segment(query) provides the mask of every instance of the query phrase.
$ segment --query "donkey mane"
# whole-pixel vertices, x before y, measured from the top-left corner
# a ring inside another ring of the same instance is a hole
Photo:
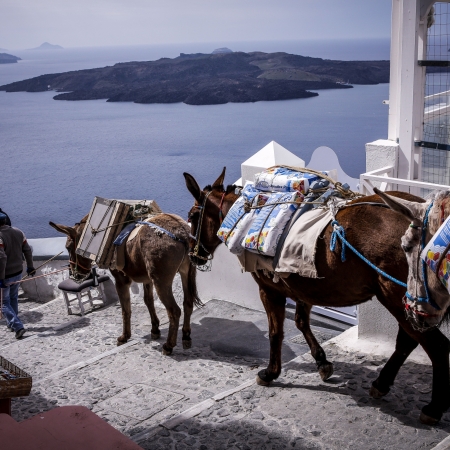
[[[429,194],[425,197],[427,201],[433,201],[433,207],[429,214],[429,230],[431,234],[436,233],[439,228],[442,224],[444,219],[450,215],[450,191],[439,191],[435,190]],[[443,316],[441,323],[450,324],[450,306],[449,306]]]
[[[228,185],[226,189],[226,194],[228,194],[235,191],[238,186],[234,184],[230,185]]]
[[[224,191],[224,189],[223,185],[219,185],[215,186],[207,185],[203,190],[206,192],[211,192],[209,191],[217,190]],[[234,184],[230,185],[229,184],[225,190],[225,193],[226,195],[230,193],[235,191],[235,190],[238,186]]]
[[[426,200],[430,200],[433,201],[433,207],[429,215],[429,228],[431,233],[434,234],[442,224],[443,219],[450,215],[450,191],[434,191],[427,195]]]

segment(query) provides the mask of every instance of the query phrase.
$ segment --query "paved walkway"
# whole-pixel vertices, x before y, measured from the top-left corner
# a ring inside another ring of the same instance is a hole
[[[17,342],[4,325],[0,326],[0,354],[34,376],[31,396],[13,400],[13,418],[22,420],[57,406],[75,404],[86,406],[146,449],[311,449],[431,449],[450,434],[450,413],[435,427],[422,426],[418,420],[420,408],[429,401],[431,386],[431,367],[409,362],[400,371],[396,385],[384,399],[376,401],[367,396],[370,385],[385,361],[366,354],[347,353],[332,342],[325,343],[327,355],[335,364],[335,375],[326,383],[321,381],[307,347],[292,320],[286,319],[286,336],[283,351],[284,369],[279,379],[269,388],[257,386],[254,381],[257,371],[266,365],[268,356],[267,321],[265,314],[220,301],[211,301],[203,308],[194,312],[192,329],[193,347],[188,351],[177,345],[171,358],[162,356],[160,350],[166,336],[167,317],[163,308],[158,308],[162,326],[161,341],[150,341],[150,316],[141,299],[133,298],[132,338],[126,345],[116,347],[116,338],[121,332],[121,310],[116,306],[100,309],[81,317],[67,315],[61,299],[37,306],[24,300],[21,305],[22,317],[28,329],[27,338]],[[315,333],[325,342],[341,331],[315,321]]]

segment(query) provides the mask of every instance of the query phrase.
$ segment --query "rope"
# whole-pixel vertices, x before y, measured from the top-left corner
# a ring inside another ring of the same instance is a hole
[[[334,231],[332,232],[330,245],[330,249],[333,253],[334,252],[336,245],[337,238],[338,234],[338,230],[341,234],[342,232],[342,236],[343,242],[342,240],[341,260],[344,263],[346,259],[345,254],[345,246],[346,248],[344,241],[346,242],[345,235],[345,231],[343,227],[339,225],[337,221],[333,221],[331,225],[334,227]]]
[[[311,169],[284,165],[278,165],[267,168],[267,170],[279,167],[303,173],[310,173],[326,180],[330,183],[334,185],[334,187],[342,197],[344,199],[353,199],[365,197],[365,195],[355,192],[349,189],[344,189],[341,183],[332,179],[332,178],[322,172]],[[282,204],[296,204],[300,205],[305,203],[312,204],[325,205],[324,201],[312,201],[308,202],[304,200],[297,200],[295,201],[279,202],[267,203],[263,205],[251,206],[250,202],[246,202],[245,207],[245,211],[248,212],[252,209],[259,209],[265,207]],[[313,189],[309,189],[309,192],[320,194],[328,191],[330,187],[323,187],[325,188]]]
[[[95,228],[92,227],[89,220],[92,217],[89,217],[87,221],[87,226],[88,224],[91,229],[91,236],[86,246],[86,250],[88,249],[97,232]],[[116,202],[114,200],[107,208],[101,220],[100,219],[99,227],[103,222],[110,210],[113,204],[115,205]]]
[[[342,243],[342,247],[341,260],[345,262],[345,246],[347,246],[358,256],[372,268],[378,272],[381,275],[393,282],[403,287],[407,288],[407,284],[402,282],[391,276],[376,266],[364,256],[357,250],[346,240],[345,235],[341,234],[341,230],[344,231],[343,227],[335,220],[330,224],[333,226],[333,230],[330,245],[330,250],[334,252],[336,244],[336,239],[338,236]]]
[[[300,205],[305,203],[310,204],[316,204],[323,205],[325,206],[324,202],[313,201],[309,202],[303,200],[301,201],[287,201],[267,203],[262,205],[255,206],[251,206],[250,207],[251,203],[247,202],[244,204],[244,209],[246,213],[253,209],[260,209],[265,207],[272,206],[287,204],[295,204]],[[286,194],[288,193],[290,192],[286,192]]]
[[[65,269],[60,269],[46,274],[30,278],[26,279],[25,278],[18,281],[12,283],[8,285],[8,287],[14,285],[14,284],[18,284],[24,282],[35,280],[39,278],[45,277],[62,271],[69,270],[68,268],[63,268]]]
[[[349,189],[345,189],[342,187],[342,183],[336,181],[327,175],[319,171],[313,169],[303,168],[293,166],[283,165],[276,165],[278,166],[273,166],[268,169],[270,169],[279,167],[284,168],[302,173],[309,173],[315,175],[328,181],[333,184],[336,189],[342,195],[346,198],[357,198],[364,197],[365,195],[355,192]]]
[[[52,257],[40,265],[38,267],[34,269],[34,273],[38,272],[36,271],[38,270],[49,262],[51,261],[63,253],[65,251],[61,251],[61,252]],[[27,274],[22,280],[24,280],[30,276],[30,275]]]
[[[133,222],[133,219],[131,219],[126,221],[110,225],[100,229],[94,229],[90,224],[92,234],[94,235],[101,232],[113,227],[120,225],[129,223]]]
[[[225,245],[229,237],[240,221],[251,209],[256,209],[261,207],[257,206],[255,207],[251,206],[256,199],[257,199],[258,195],[256,195],[252,200],[251,202],[245,201],[244,204],[244,212],[233,225],[230,230],[224,238]]]

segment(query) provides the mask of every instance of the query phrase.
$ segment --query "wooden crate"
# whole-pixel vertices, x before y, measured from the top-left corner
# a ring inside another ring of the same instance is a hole
[[[116,238],[125,225],[133,221],[142,219],[152,214],[157,214],[162,212],[156,202],[152,200],[112,200],[99,197],[95,197],[83,232],[76,249],[77,254],[95,261],[100,268],[108,268],[114,253],[114,247],[113,243]],[[141,215],[135,215],[140,205],[149,210]]]
[[[0,357],[0,400],[29,395],[32,385],[32,379],[30,375],[1,356]],[[2,371],[6,371],[7,377],[11,375],[16,378],[7,379],[2,376]]]

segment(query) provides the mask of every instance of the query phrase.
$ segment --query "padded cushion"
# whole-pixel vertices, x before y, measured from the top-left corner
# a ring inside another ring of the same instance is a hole
[[[94,279],[88,279],[81,283],[80,284],[71,279],[67,279],[59,283],[58,287],[60,290],[72,292],[80,292],[85,289],[89,287],[94,287]],[[109,276],[103,275],[98,277],[98,282],[101,283],[109,280]]]

